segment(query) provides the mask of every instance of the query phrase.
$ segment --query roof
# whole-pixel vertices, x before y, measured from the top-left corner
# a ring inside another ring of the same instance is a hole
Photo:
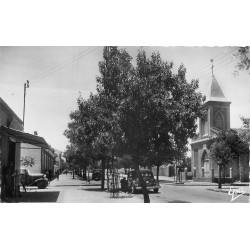
[[[3,108],[17,120],[19,120],[17,121],[21,124],[23,124],[23,122],[15,113],[8,105],[0,96],[0,106],[2,105]]]
[[[206,102],[211,101],[225,102],[229,102],[225,97],[223,92],[218,82],[214,76],[213,74],[212,76],[212,80],[210,84],[209,83],[208,93],[206,97]]]
[[[50,146],[47,143],[43,137],[41,137],[20,131],[8,128],[4,126],[1,126],[1,134],[6,135],[9,137],[15,138],[13,139],[17,142],[19,142],[28,143],[43,148],[51,150]]]

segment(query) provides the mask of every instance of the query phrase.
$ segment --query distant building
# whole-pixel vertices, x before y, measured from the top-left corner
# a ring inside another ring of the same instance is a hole
[[[209,151],[207,145],[211,138],[216,137],[219,131],[224,130],[230,129],[230,106],[231,102],[226,99],[217,81],[212,74],[212,80],[209,87],[209,93],[206,100],[204,104],[204,108],[207,112],[207,116],[203,119],[199,119],[199,133],[198,137],[194,139],[191,143],[192,160],[191,165],[192,172],[193,172],[197,179],[207,180],[211,181],[212,175],[218,176],[218,167],[216,163],[212,159],[209,154]],[[239,159],[236,159],[226,166],[225,176],[230,177],[235,180],[247,181],[249,179],[248,174],[249,170],[248,166],[248,162],[244,162],[244,172],[240,171],[239,166]]]
[[[62,166],[61,167],[62,159],[62,152],[59,150],[55,149],[55,156],[56,154],[55,163],[55,170],[56,168],[55,172],[57,170],[61,171],[62,169],[61,170]]]

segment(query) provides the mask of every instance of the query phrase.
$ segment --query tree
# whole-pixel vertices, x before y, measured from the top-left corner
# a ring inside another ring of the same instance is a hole
[[[118,158],[117,163],[117,164],[119,168],[130,169],[128,168],[133,168],[134,162],[133,164],[132,158],[131,156],[124,154],[126,155],[122,155],[124,156]]]
[[[157,166],[164,161],[169,161],[185,153],[188,138],[193,136],[196,129],[195,120],[203,115],[202,104],[202,95],[196,92],[198,87],[198,81],[193,80],[189,84],[185,78],[186,70],[182,64],[176,75],[172,71],[173,63],[166,62],[162,60],[159,53],[153,53],[148,60],[144,51],[139,52],[136,59],[136,66],[132,66],[132,57],[124,50],[120,50],[116,47],[105,47],[103,53],[104,60],[99,63],[100,76],[97,77],[97,94],[90,96],[88,100],[84,100],[78,99],[78,110],[70,114],[72,122],[69,125],[65,134],[76,147],[85,155],[94,155],[101,158],[104,165],[108,158],[114,159],[114,156],[130,155],[135,164],[135,168],[138,173],[142,187],[144,198],[144,202],[150,202],[149,196],[144,180],[139,171],[139,166],[150,160],[157,162]]]
[[[137,57],[137,63],[132,83],[127,88],[126,94],[119,108],[121,127],[126,139],[128,154],[132,155],[134,160],[140,164],[144,156],[149,155],[151,159],[155,159],[157,167],[165,161],[172,161],[174,157],[178,157],[186,148],[188,138],[192,137],[196,129],[195,120],[203,115],[202,104],[203,98],[201,94],[196,92],[198,85],[198,81],[194,80],[189,84],[185,78],[186,70],[183,65],[180,66],[177,74],[172,73],[173,64],[163,61],[158,53],[153,53],[150,59],[147,59],[145,51],[140,51]]]
[[[32,167],[35,163],[36,162],[34,158],[33,157],[29,155],[24,155],[26,156],[22,156],[20,162],[21,160],[21,164],[27,168],[28,167]]]
[[[223,167],[225,169],[226,164],[227,164],[234,159],[239,157],[242,154],[244,154],[248,152],[248,147],[247,143],[242,140],[239,136],[236,131],[232,130],[226,130],[218,133],[217,137],[212,139],[209,143],[208,147],[210,150],[210,154],[213,160],[217,163],[219,167],[219,172],[218,187],[220,190],[221,186],[221,173]]]
[[[239,135],[243,141],[247,142],[250,146],[250,118],[246,117],[240,117],[242,121],[243,125],[241,129],[239,131]]]
[[[248,46],[244,46],[246,47],[239,47],[237,54],[235,55],[239,60],[238,65],[237,63],[237,68],[240,70],[244,70],[249,71],[249,75],[250,73],[250,47]]]

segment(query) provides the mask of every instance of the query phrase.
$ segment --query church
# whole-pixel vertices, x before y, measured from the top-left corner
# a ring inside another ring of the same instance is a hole
[[[227,100],[221,88],[213,73],[212,75],[212,80],[209,86],[208,95],[206,96],[206,100],[203,107],[206,111],[206,117],[202,119],[199,119],[199,132],[197,138],[193,139],[191,143],[191,151],[192,155],[191,162],[191,167],[193,175],[193,179],[197,181],[210,181],[214,182],[215,179],[218,178],[219,173],[217,164],[212,159],[209,154],[208,143],[210,139],[217,136],[218,132],[222,130],[226,130],[230,129],[230,106],[231,102]],[[240,169],[239,164],[239,159],[236,159],[227,165],[225,169],[225,176],[223,172],[223,174],[230,182],[237,181],[249,181],[249,174],[248,157],[244,157],[244,164],[240,167],[244,169]]]

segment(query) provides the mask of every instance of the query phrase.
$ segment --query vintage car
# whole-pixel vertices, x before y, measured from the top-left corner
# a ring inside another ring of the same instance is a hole
[[[27,169],[21,168],[20,171],[21,179],[21,183],[23,187],[28,186],[36,186],[40,189],[45,189],[48,185],[49,182],[45,174],[39,173],[29,173],[31,172]]]
[[[159,190],[160,186],[158,182],[155,179],[152,171],[148,169],[141,169],[140,172],[146,184],[146,186],[148,190],[153,190],[156,194]],[[132,193],[136,193],[136,191],[141,190],[142,190],[142,187],[140,182],[138,173],[134,170],[130,170],[128,173],[127,180],[128,184],[128,188]]]
[[[98,181],[102,179],[102,170],[100,169],[96,169],[94,170],[93,170],[92,174],[92,178],[93,180]]]

